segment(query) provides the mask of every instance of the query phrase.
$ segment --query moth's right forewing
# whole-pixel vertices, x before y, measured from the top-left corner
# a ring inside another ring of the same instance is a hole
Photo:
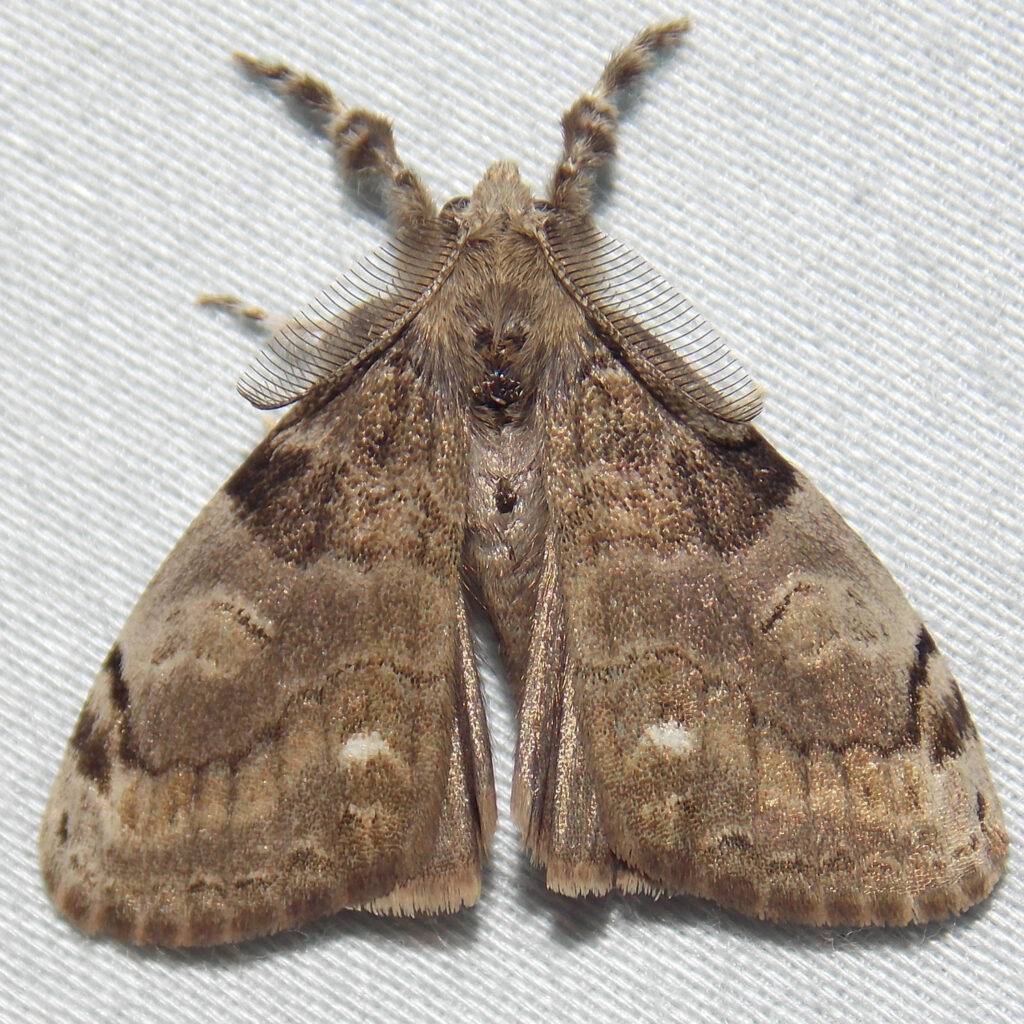
[[[907,924],[965,910],[991,890],[1005,863],[1008,839],[977,732],[943,658],[891,577],[821,495],[752,429],[695,412],[685,421],[670,415],[595,335],[564,376],[580,386],[547,398],[544,472],[557,585],[547,614],[562,625],[554,680],[528,674],[527,695],[545,693],[543,721],[552,723],[517,766],[518,812],[535,860],[548,864],[548,884],[565,892],[622,888],[651,887],[703,896],[755,916],[814,924]],[[579,735],[572,764],[559,761],[552,736],[566,729]]]
[[[351,905],[395,912],[450,910],[477,898],[482,850],[493,822],[493,794],[474,667],[466,655],[459,573],[466,503],[466,432],[438,389],[425,379],[400,342],[347,390],[331,398],[310,397],[265,440],[198,517],[153,579],[107,660],[77,723],[44,818],[41,847],[44,876],[57,904],[78,926],[135,941],[188,945],[232,941],[289,927]]]

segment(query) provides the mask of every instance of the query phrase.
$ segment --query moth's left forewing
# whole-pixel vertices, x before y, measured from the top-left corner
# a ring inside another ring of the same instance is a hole
[[[291,927],[350,905],[397,913],[452,910],[477,899],[481,861],[494,819],[490,764],[459,576],[466,500],[466,435],[442,392],[418,366],[419,338],[410,333],[342,390],[311,395],[283,420],[197,517],[143,595],[104,665],[76,725],[43,821],[40,844],[44,877],[58,907],[87,932],[104,931],[135,942],[196,945],[233,941]]]
[[[943,658],[890,575],[815,488],[750,427],[713,414],[714,388],[702,404],[681,388],[672,413],[628,359],[629,339],[607,336],[615,321],[595,315],[560,378],[576,384],[547,396],[544,476],[551,527],[551,619],[565,624],[556,676],[528,672],[526,702],[553,735],[578,728],[580,757],[569,766],[547,740],[521,741],[515,805],[536,861],[548,864],[549,884],[568,892],[643,887],[701,895],[756,916],[813,923],[903,924],[963,910],[987,894],[1002,869],[1008,840],[976,731]],[[583,886],[559,849],[590,850]],[[635,333],[650,350],[658,342],[640,325]]]

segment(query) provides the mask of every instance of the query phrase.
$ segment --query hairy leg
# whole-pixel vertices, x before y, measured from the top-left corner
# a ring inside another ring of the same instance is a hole
[[[563,156],[555,171],[549,192],[550,201],[556,206],[583,215],[590,210],[592,191],[598,169],[614,155],[617,120],[616,95],[653,64],[657,52],[676,44],[690,25],[686,18],[647,28],[610,59],[592,93],[581,96],[562,116]]]
[[[264,324],[271,319],[271,315],[261,307],[233,295],[217,293],[202,293],[195,298],[198,305],[209,307],[220,308],[243,320]]]
[[[234,56],[250,74],[270,81],[279,93],[326,117],[326,132],[334,147],[336,158],[345,172],[371,182],[378,189],[388,211],[398,227],[412,226],[435,214],[433,203],[419,178],[403,164],[396,150],[391,125],[382,115],[359,109],[346,108],[323,82],[309,75],[297,73],[283,64],[266,62],[237,52]]]

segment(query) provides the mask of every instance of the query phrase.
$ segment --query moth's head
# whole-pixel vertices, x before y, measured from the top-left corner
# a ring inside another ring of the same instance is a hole
[[[521,178],[517,165],[512,161],[493,162],[470,196],[455,197],[447,202],[442,209],[442,216],[452,216],[467,237],[477,237],[497,231],[509,231],[534,235],[543,221],[543,212],[532,194]]]

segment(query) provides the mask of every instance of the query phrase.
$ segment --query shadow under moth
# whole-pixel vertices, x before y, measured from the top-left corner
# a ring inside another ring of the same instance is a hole
[[[349,907],[390,914],[445,913],[475,902],[496,813],[487,733],[467,618],[467,600],[478,600],[494,624],[520,716],[511,808],[530,856],[554,891],[571,895],[639,892],[696,895],[759,918],[820,925],[904,925],[963,911],[990,892],[1006,859],[1007,837],[976,729],[937,646],[886,570],[817,490],[751,427],[761,394],[699,314],[643,260],[596,229],[589,214],[596,175],[615,149],[616,98],[687,26],[679,21],[642,31],[562,117],[564,149],[545,200],[533,198],[512,162],[493,163],[470,196],[451,199],[438,212],[417,176],[400,162],[385,118],[341,105],[319,80],[246,57],[243,64],[321,120],[343,169],[378,189],[396,234],[295,317],[279,322],[238,387],[260,409],[295,404],[198,516],[152,580],[105,661],[73,732],[42,824],[40,861],[56,906],[82,929],[140,943],[208,945],[276,932]]]

